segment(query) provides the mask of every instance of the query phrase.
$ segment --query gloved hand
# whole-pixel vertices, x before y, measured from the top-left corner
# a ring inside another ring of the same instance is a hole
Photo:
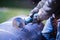
[[[32,14],[30,14],[29,17],[28,16],[25,20],[26,25],[27,24],[33,21],[34,16],[35,16],[37,15],[34,15],[38,13],[34,13]]]
[[[34,14],[38,13],[36,12],[32,13],[29,15],[32,19],[34,15]]]
[[[25,24],[27,24],[31,22],[32,22],[32,18],[31,17],[27,17],[25,20]]]

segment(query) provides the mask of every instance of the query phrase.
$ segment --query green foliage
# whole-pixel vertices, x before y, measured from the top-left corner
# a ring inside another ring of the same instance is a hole
[[[24,15],[28,15],[31,9],[20,9],[12,8],[8,8],[10,9],[5,9],[4,11],[4,9],[0,11],[0,23],[1,23],[15,16]]]
[[[13,7],[18,8],[33,8],[35,6],[28,0],[0,0],[0,7],[10,7],[13,8],[11,7],[15,8]]]

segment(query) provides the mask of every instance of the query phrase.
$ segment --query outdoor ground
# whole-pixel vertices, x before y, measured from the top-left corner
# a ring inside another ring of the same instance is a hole
[[[30,13],[31,9],[27,9],[19,8],[0,8],[0,23],[4,22],[10,19],[11,18],[16,17],[14,16],[26,15],[28,15]],[[23,17],[24,16],[22,16],[22,17]]]

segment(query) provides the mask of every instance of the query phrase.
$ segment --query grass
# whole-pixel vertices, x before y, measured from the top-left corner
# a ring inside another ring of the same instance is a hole
[[[20,9],[14,8],[1,8],[0,11],[0,23],[1,23],[15,16],[22,15],[28,15],[31,9],[26,9],[18,8]]]

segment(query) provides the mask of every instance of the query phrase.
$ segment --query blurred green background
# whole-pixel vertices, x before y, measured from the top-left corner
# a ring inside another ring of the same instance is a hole
[[[0,23],[4,22],[5,21],[10,19],[11,18],[15,16],[22,15],[27,15],[31,12],[30,11],[36,6],[34,5],[29,1],[31,0],[0,0]]]
[[[31,9],[23,9],[19,8],[21,9],[13,8],[9,8],[7,9],[6,7],[4,11],[4,7],[3,10],[0,11],[0,23],[4,22],[4,21],[8,20],[13,17],[16,16],[24,15],[28,15]]]

